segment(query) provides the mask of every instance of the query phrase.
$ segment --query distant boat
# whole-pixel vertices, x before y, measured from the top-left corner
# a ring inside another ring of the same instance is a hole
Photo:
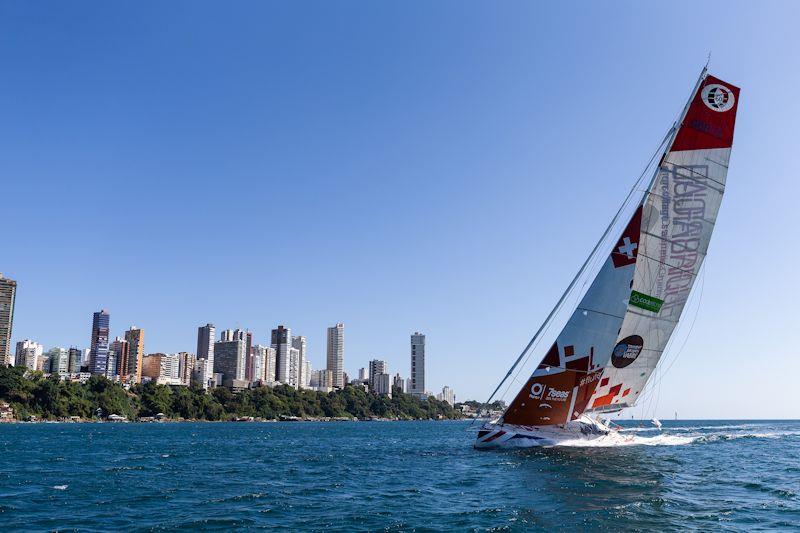
[[[598,438],[614,431],[599,417],[636,405],[678,323],[706,253],[724,192],[740,89],[710,75],[704,67],[683,110],[648,167],[629,194],[590,255],[553,310],[486,403],[491,402],[504,384],[525,383],[499,418],[484,425],[478,432],[475,448],[553,445],[565,440]],[[534,369],[537,340],[564,310],[566,300],[576,301],[587,288],[555,341]],[[647,93],[630,106],[654,105]],[[613,155],[597,163],[613,169]],[[600,269],[591,279],[591,268]]]

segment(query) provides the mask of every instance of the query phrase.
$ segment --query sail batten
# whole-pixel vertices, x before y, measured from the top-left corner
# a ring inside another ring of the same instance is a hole
[[[706,255],[725,187],[739,93],[739,89],[706,74],[705,68],[678,120],[665,139],[666,146],[645,189],[637,182],[609,228],[537,335],[536,340],[589,264],[604,241],[608,247],[614,240],[608,235],[635,192],[640,193],[627,222],[593,278],[583,284],[588,285],[560,333],[502,416],[500,423],[530,426],[563,425],[587,412],[613,412],[635,404],[662,356],[683,312],[690,293]],[[525,350],[507,376],[508,377],[525,354]]]

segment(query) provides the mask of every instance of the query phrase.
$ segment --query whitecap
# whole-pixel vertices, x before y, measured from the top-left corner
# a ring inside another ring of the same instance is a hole
[[[69,485],[56,485],[52,487],[52,488],[56,490],[65,490],[67,489]]]

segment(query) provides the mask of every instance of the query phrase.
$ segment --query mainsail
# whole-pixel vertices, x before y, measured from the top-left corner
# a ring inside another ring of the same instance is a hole
[[[586,412],[610,412],[634,405],[658,363],[682,313],[693,285],[706,254],[724,190],[740,89],[707,74],[704,69],[687,104],[671,133],[649,185],[639,189],[634,197],[633,211],[610,252],[561,332],[502,416],[501,423],[534,426],[565,424]]]

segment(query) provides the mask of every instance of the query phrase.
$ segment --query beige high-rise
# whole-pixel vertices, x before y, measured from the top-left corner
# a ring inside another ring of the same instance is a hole
[[[5,278],[0,273],[0,363],[4,366],[12,364],[11,340],[13,321],[14,306],[17,283],[13,280]]]
[[[135,383],[141,383],[142,373],[142,367],[144,356],[144,330],[133,326],[129,330],[125,332],[125,339],[128,344],[128,355],[127,368],[128,382]]]

